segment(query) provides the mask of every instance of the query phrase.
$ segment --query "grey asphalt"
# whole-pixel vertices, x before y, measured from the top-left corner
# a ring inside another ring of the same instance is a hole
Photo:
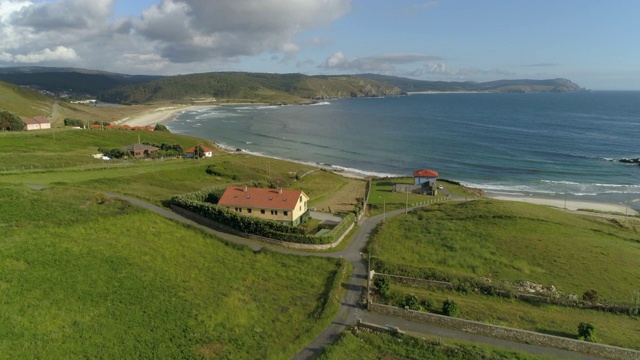
[[[341,307],[338,313],[330,325],[300,352],[293,357],[294,360],[312,359],[320,353],[324,347],[334,341],[342,331],[348,327],[356,324],[358,319],[371,323],[385,326],[391,324],[414,335],[421,334],[426,334],[443,338],[477,343],[532,354],[564,359],[581,359],[590,360],[599,358],[579,353],[554,348],[537,346],[517,342],[502,340],[465,332],[443,328],[424,323],[409,321],[401,318],[386,316],[366,311],[359,306],[359,298],[366,288],[367,270],[367,264],[362,254],[372,231],[383,219],[383,215],[379,215],[360,221],[360,228],[347,248],[333,253],[306,252],[271,246],[215,230],[199,224],[168,210],[135,198],[116,194],[105,194],[111,198],[119,198],[149,210],[159,215],[194,227],[228,241],[248,246],[254,250],[265,248],[282,253],[310,256],[341,257],[350,262],[352,266],[352,274],[346,286],[346,293],[341,302]],[[404,213],[404,209],[386,213],[386,218]],[[420,207],[412,207],[409,212]]]

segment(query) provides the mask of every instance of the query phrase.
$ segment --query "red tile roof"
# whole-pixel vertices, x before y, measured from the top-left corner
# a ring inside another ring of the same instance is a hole
[[[185,151],[185,153],[194,153],[195,151],[195,147],[197,146],[193,146]],[[201,146],[205,153],[206,152],[212,152],[212,149],[209,148],[204,146]]]
[[[439,176],[438,172],[433,170],[425,169],[421,170],[414,171],[413,176],[416,177],[436,178]]]
[[[290,210],[295,209],[303,192],[300,190],[280,189],[258,188],[253,188],[238,186],[228,186],[217,205],[232,207],[253,208],[269,209]]]

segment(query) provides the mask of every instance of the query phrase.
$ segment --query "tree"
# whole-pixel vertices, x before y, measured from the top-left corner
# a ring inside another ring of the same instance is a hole
[[[581,340],[591,342],[597,342],[596,337],[596,330],[594,325],[590,323],[581,322],[578,326],[578,338]]]
[[[377,276],[374,280],[374,284],[378,290],[378,293],[385,298],[388,297],[390,289],[390,281],[388,277],[386,276]]]
[[[68,126],[83,127],[85,126],[85,122],[83,120],[74,118],[65,118],[64,121],[64,126]]]
[[[154,131],[169,131],[169,130],[165,125],[161,124],[156,124],[156,127],[155,125]]]
[[[199,145],[197,145],[194,149],[194,158],[199,158],[197,159],[204,157],[204,152],[205,154],[203,147]]]
[[[442,311],[444,315],[454,317],[459,314],[459,309],[457,303],[450,299],[446,299],[443,303]]]
[[[5,131],[20,131],[24,130],[25,124],[19,117],[12,113],[8,111],[4,110],[0,110],[0,130]]]

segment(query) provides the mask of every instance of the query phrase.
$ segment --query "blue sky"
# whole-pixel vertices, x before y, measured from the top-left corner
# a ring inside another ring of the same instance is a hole
[[[640,31],[640,1],[622,0],[511,1],[433,0],[408,1],[346,0],[245,0],[223,1],[201,0],[48,0],[0,0],[0,62],[0,66],[71,66],[136,74],[174,74],[212,71],[299,72],[307,74],[348,74],[371,72],[426,80],[471,81],[524,78],[567,78],[586,88],[612,90],[640,90],[640,47],[636,38]]]

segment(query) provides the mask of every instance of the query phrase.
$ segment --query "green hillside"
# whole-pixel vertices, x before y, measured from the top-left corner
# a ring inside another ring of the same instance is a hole
[[[169,77],[141,84],[124,86],[104,92],[100,97],[102,101],[129,104],[136,104],[170,100],[179,101],[189,100],[194,101],[210,100],[214,99],[218,101],[299,103],[308,102],[312,99],[320,99],[334,97],[357,97],[395,95],[401,94],[400,90],[394,86],[370,80],[344,76],[329,77],[325,76],[309,76],[301,74],[277,74],[234,72],[220,72],[216,73],[193,74]]]
[[[567,79],[562,79],[532,80],[528,79],[508,80],[500,80],[488,82],[471,82],[473,81],[461,82],[431,81],[418,80],[399,77],[374,74],[356,74],[355,76],[363,78],[375,80],[396,86],[402,90],[408,92],[425,92],[429,91],[438,92],[456,92],[471,91],[494,92],[567,92],[584,90],[583,88]]]
[[[38,115],[49,116],[51,113],[52,107],[54,100],[36,91],[21,87],[21,86],[0,81],[0,109],[4,109],[13,113],[19,116],[30,117]]]

